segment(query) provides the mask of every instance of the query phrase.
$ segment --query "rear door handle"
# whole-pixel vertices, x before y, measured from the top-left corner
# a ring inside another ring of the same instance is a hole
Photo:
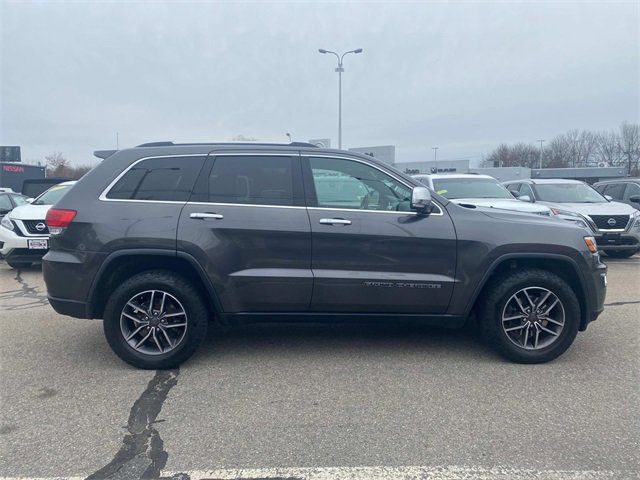
[[[225,217],[221,214],[206,212],[202,212],[204,213],[192,213],[190,214],[190,218],[195,219],[222,219]]]
[[[352,224],[351,220],[344,219],[340,218],[324,218],[319,220],[320,225],[321,224],[332,225],[350,225]]]

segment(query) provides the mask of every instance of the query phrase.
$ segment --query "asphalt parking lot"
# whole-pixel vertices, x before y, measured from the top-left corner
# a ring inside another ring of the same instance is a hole
[[[112,354],[103,337],[101,323],[58,316],[47,304],[40,266],[17,273],[0,261],[1,390],[0,477],[140,478],[145,471],[149,477],[198,478],[326,479],[333,478],[534,479],[640,478],[640,254],[630,259],[609,261],[609,288],[605,313],[580,336],[566,354],[551,364],[532,366],[508,364],[479,342],[474,330],[446,331],[416,326],[364,325],[253,326],[226,332],[212,331],[207,345],[178,370],[157,373],[132,369]]]

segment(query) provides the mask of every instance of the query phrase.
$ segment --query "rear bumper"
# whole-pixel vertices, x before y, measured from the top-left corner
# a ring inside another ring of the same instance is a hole
[[[88,314],[87,302],[76,301],[48,296],[48,300],[50,304],[57,313],[77,318],[86,319],[90,318]]]

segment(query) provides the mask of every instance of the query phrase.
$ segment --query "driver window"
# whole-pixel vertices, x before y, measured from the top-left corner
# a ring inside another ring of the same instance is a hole
[[[314,157],[309,159],[319,207],[384,211],[410,211],[411,189],[383,172],[366,164],[350,160]]]

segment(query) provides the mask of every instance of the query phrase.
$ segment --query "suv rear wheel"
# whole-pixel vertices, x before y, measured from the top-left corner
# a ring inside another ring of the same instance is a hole
[[[572,343],[577,333],[580,319],[580,307],[574,291],[564,280],[551,272],[535,269],[529,269],[497,278],[483,292],[480,307],[480,325],[484,336],[490,345],[502,355],[518,363],[543,363],[554,359],[563,353]]]
[[[105,334],[109,344],[115,353],[124,361],[138,368],[149,369],[163,369],[174,368],[192,355],[206,335],[208,320],[208,313],[199,291],[189,282],[181,277],[167,271],[150,271],[136,275],[125,282],[114,291],[108,300],[103,323]]]

